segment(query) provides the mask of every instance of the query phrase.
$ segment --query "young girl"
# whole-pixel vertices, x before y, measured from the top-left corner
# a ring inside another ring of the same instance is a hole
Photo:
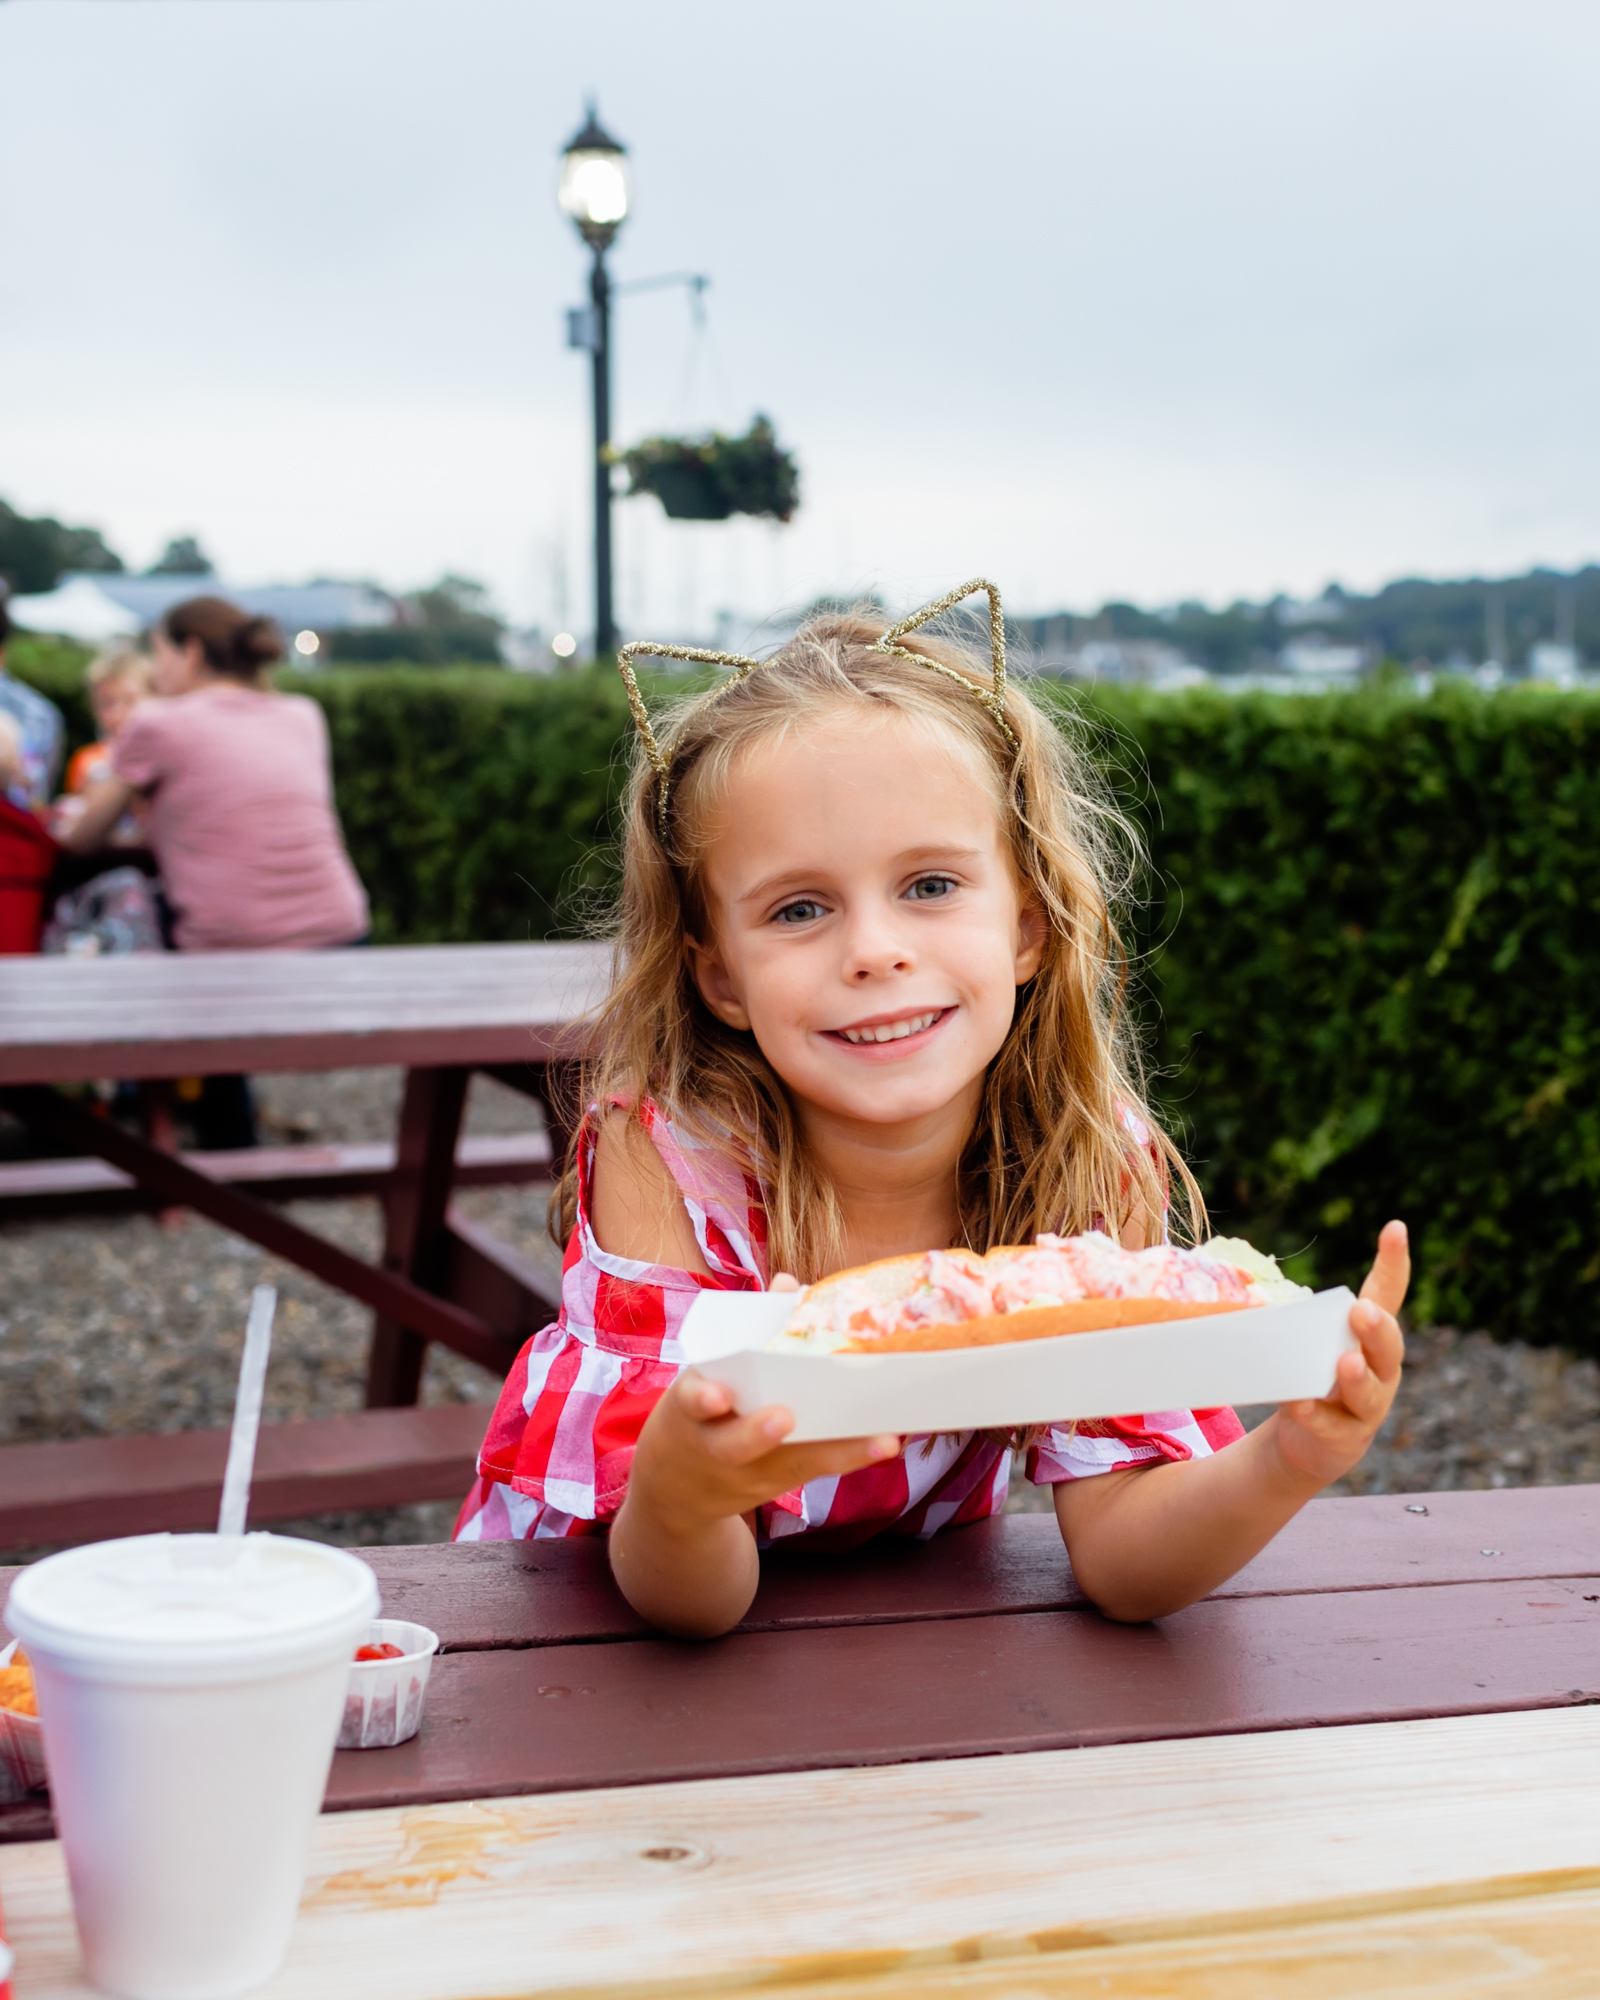
[[[567,1244],[560,1320],[527,1343],[503,1391],[456,1534],[464,1540],[608,1531],[611,1568],[633,1606],[668,1632],[710,1637],[741,1619],[756,1589],[761,1544],[797,1534],[849,1545],[882,1531],[922,1536],[1002,1510],[1009,1478],[1009,1442],[986,1433],[785,1445],[793,1418],[781,1407],[735,1416],[727,1393],[683,1365],[676,1333],[700,1290],[782,1288],[874,1259],[959,1244],[978,1249],[1101,1226],[1133,1248],[1164,1239],[1171,1199],[1187,1232],[1204,1229],[1198,1189],[1142,1099],[1111,904],[1126,882],[1133,835],[1066,734],[1005,679],[998,593],[975,583],[891,629],[866,616],[817,617],[766,664],[652,646],[623,649],[641,747],[628,796],[617,979],[595,1027],[581,1125],[562,1195]],[[1360,1459],[1393,1400],[1403,1349],[1396,1319],[1410,1273],[1403,1224],[1389,1223],[1351,1323],[1361,1349],[1344,1356],[1329,1399],[1286,1405],[1248,1437],[1230,1410],[1146,1413],[1029,1434],[1027,1476],[1050,1486],[1078,1583],[1113,1618],[1148,1620],[1199,1599],[1251,1558],[1301,1506]],[[632,679],[630,655],[644,650],[738,666],[736,678],[681,706],[657,738]],[[990,592],[992,663],[915,629],[979,587]]]
[[[88,803],[87,795],[112,776],[112,758],[123,729],[150,693],[149,660],[142,654],[122,647],[98,654],[86,671],[89,699],[99,733],[98,740],[77,750],[68,761],[61,796],[54,804],[51,829],[60,837],[81,817]],[[130,810],[102,837],[107,845],[138,845],[144,834],[136,813]]]
[[[68,762],[63,789],[67,795],[82,795],[111,774],[114,745],[138,706],[150,695],[150,664],[145,654],[119,647],[102,653],[90,662],[85,675],[91,706],[99,733],[98,740],[77,750]]]

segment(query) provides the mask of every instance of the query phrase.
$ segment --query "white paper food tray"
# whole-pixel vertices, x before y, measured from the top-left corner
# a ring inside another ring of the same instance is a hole
[[[687,1361],[731,1391],[740,1415],[770,1404],[784,1404],[797,1418],[789,1443],[892,1432],[910,1434],[1004,1427],[1325,1396],[1333,1386],[1338,1355],[1358,1345],[1347,1326],[1354,1295],[1340,1286],[1286,1305],[975,1348],[888,1354],[813,1354],[768,1350],[766,1343],[785,1323],[798,1302],[797,1294],[704,1292],[686,1315],[680,1338]]]

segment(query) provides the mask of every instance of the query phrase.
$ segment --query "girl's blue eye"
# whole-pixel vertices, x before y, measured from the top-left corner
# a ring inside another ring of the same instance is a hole
[[[781,924],[796,925],[811,922],[824,913],[821,904],[811,899],[799,899],[794,902],[784,906],[775,913],[775,921]]]
[[[941,876],[926,876],[915,881],[907,893],[911,900],[940,900],[954,892],[956,885],[952,878]]]

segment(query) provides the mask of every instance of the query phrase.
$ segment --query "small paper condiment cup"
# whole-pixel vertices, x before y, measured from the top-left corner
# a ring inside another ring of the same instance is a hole
[[[47,1781],[41,1727],[38,1718],[0,1707],[0,1764],[21,1791],[45,1788]],[[0,1649],[0,1669],[10,1664],[19,1643],[14,1640]]]
[[[413,1738],[420,1725],[432,1660],[439,1647],[439,1635],[418,1623],[380,1618],[371,1622],[363,1644],[394,1644],[402,1648],[402,1657],[353,1662],[337,1749],[389,1748]]]

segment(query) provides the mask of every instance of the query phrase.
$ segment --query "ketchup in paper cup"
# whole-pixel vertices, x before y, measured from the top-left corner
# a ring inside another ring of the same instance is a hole
[[[391,1748],[415,1736],[420,1725],[432,1659],[439,1646],[438,1636],[426,1627],[409,1621],[381,1619],[372,1621],[353,1661],[337,1746],[341,1749]]]

